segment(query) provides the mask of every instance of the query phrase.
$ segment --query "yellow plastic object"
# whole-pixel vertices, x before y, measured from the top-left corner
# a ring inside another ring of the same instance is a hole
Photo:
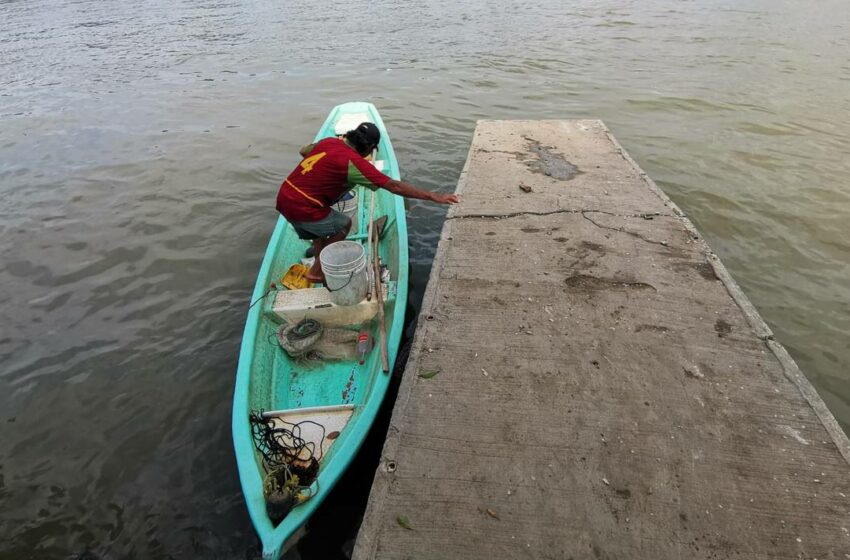
[[[300,263],[296,263],[291,266],[281,280],[281,284],[291,290],[305,289],[313,287],[313,282],[307,280],[306,275],[309,271],[308,267]]]

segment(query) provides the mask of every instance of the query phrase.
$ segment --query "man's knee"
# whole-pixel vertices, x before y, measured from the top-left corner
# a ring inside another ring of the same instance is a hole
[[[327,238],[333,238],[340,239],[344,238],[348,235],[351,228],[352,223],[350,219],[346,218],[344,223],[341,219],[340,223],[341,227],[335,231],[332,235]]]
[[[351,218],[341,213],[339,213],[334,215],[334,232],[332,236],[336,237],[341,235],[344,236],[348,234],[351,228],[352,224]]]

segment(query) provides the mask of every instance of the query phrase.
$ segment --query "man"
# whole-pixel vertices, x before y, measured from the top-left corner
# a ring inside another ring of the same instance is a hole
[[[397,195],[445,204],[455,204],[461,200],[454,194],[441,194],[420,189],[406,183],[392,179],[380,172],[364,158],[376,149],[380,140],[380,131],[374,123],[364,122],[355,129],[346,133],[342,139],[333,137],[324,139],[301,149],[302,161],[283,182],[278,193],[276,208],[292,225],[301,239],[312,240],[315,262],[306,276],[309,281],[324,282],[319,256],[323,248],[332,243],[345,239],[351,227],[351,219],[330,207],[355,185],[362,185],[374,191],[383,188]]]

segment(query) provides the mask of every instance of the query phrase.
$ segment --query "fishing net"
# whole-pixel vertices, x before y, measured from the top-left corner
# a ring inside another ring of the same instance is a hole
[[[300,365],[306,367],[316,366],[325,361],[352,361],[357,359],[357,353],[356,346],[359,332],[340,328],[324,328],[317,320],[306,319],[294,325],[285,324],[280,326],[276,334],[278,342],[283,350]]]
[[[357,359],[357,351],[358,331],[354,331],[340,328],[325,328],[321,337],[311,350],[299,358],[299,363],[309,366],[318,364],[327,361],[353,361]]]
[[[285,324],[280,327],[277,332],[277,338],[280,345],[288,355],[295,358],[307,354],[316,344],[322,336],[323,330],[321,323],[312,319],[305,319],[293,325]]]
[[[263,458],[262,463],[265,473],[263,488],[267,513],[273,523],[279,523],[294,506],[304,502],[313,496],[312,484],[317,478],[325,435],[324,425],[308,420],[296,423],[287,422],[279,418],[264,418],[261,412],[252,412],[249,417],[255,446]],[[309,424],[319,428],[321,436],[318,442],[306,440],[302,436],[302,427]]]

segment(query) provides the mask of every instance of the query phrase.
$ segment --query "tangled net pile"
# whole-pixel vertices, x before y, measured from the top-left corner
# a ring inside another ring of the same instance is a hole
[[[276,338],[279,345],[294,362],[305,369],[321,365],[328,361],[347,360],[357,360],[357,349],[358,331],[341,328],[327,328],[317,321],[312,319],[305,319],[295,324],[283,323],[269,339]]]
[[[296,358],[307,354],[316,344],[322,336],[323,332],[323,326],[318,321],[311,319],[305,319],[294,325],[282,325],[277,332],[278,341],[280,345],[291,357]]]
[[[262,465],[266,474],[263,485],[267,514],[274,523],[279,523],[294,506],[307,500],[314,495],[311,486],[317,477],[325,435],[325,427],[313,421],[304,421],[297,423],[291,423],[278,419],[263,417],[263,411],[253,411],[249,418],[254,442],[257,449],[263,457]],[[301,436],[302,426],[307,424],[316,425],[321,431],[321,438],[318,443],[306,440]]]

